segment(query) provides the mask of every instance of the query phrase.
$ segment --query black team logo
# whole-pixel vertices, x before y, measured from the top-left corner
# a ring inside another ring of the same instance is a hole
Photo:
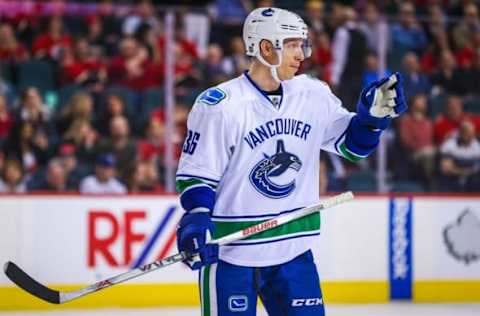
[[[476,215],[470,210],[466,208],[459,216],[456,221],[447,226],[443,231],[443,237],[449,253],[456,259],[463,262],[467,265],[480,259],[480,221]]]

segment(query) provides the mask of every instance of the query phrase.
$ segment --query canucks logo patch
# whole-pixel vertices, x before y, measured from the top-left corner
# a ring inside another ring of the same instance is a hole
[[[290,170],[298,172],[302,166],[302,163],[297,155],[286,151],[283,140],[278,140],[275,154],[271,156],[264,154],[264,159],[257,163],[249,174],[249,180],[256,190],[265,196],[276,199],[285,197],[292,193],[296,186],[294,176],[290,176],[290,179],[285,180],[285,174]]]
[[[271,8],[269,8],[264,10],[260,13],[264,16],[269,17],[273,16],[273,15],[275,11]]]
[[[219,88],[210,88],[202,93],[198,98],[198,101],[211,106],[215,105],[219,103],[226,97],[226,93],[224,91]]]

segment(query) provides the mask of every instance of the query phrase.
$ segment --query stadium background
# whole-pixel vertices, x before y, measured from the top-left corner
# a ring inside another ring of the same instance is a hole
[[[410,111],[388,129],[376,154],[355,165],[330,154],[322,155],[321,194],[343,191],[366,192],[355,206],[324,214],[324,232],[318,254],[326,280],[326,298],[333,302],[384,302],[396,299],[441,302],[480,302],[480,250],[475,242],[480,237],[480,88],[480,22],[478,1],[419,0],[415,1],[279,1],[219,0],[195,2],[181,1],[173,7],[162,1],[127,2],[9,1],[0,2],[0,191],[1,261],[15,260],[44,282],[68,287],[86,284],[175,251],[173,230],[180,211],[173,190],[173,175],[185,136],[187,113],[197,95],[206,88],[243,73],[248,64],[241,37],[241,23],[250,10],[258,6],[280,6],[300,13],[310,25],[314,56],[304,62],[301,71],[327,82],[349,109],[354,110],[360,89],[378,77],[398,70],[404,75]],[[107,294],[70,305],[74,307],[196,305],[194,277],[178,266],[166,277],[165,273]],[[0,310],[48,308],[15,289],[2,275],[0,279]],[[398,280],[394,277],[399,255],[408,271]],[[452,228],[460,227],[460,251],[449,235]],[[110,179],[108,188],[91,185],[95,178]],[[104,250],[91,242],[113,238]],[[92,262],[91,251],[100,258],[97,267]],[[132,297],[132,291],[143,294]]]

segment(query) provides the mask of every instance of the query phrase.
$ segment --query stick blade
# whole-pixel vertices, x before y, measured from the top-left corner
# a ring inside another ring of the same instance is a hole
[[[40,283],[32,278],[14,263],[9,261],[4,266],[4,271],[6,275],[11,281],[24,290],[37,297],[47,302],[54,304],[60,304],[60,293],[45,286]]]

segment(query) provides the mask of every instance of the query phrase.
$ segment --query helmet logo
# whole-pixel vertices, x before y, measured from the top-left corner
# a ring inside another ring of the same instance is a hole
[[[274,10],[272,8],[268,8],[268,9],[263,10],[261,14],[264,16],[269,17],[273,16]]]

